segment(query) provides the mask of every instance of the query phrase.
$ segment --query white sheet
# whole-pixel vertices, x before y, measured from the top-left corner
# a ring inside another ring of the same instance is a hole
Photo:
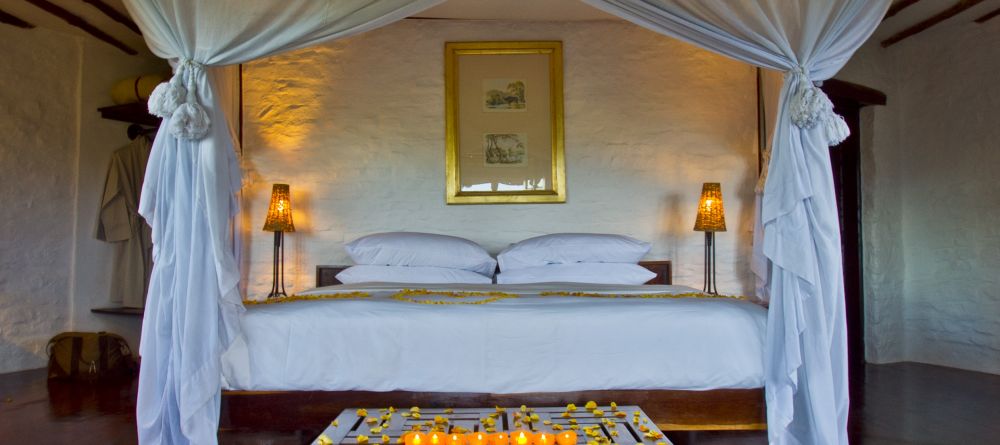
[[[222,357],[225,388],[249,390],[389,390],[509,393],[618,389],[673,389],[762,388],[766,309],[752,303],[730,299],[620,299],[580,297],[541,297],[537,293],[548,290],[623,293],[683,293],[695,290],[684,286],[611,286],[558,283],[515,285],[413,285],[409,288],[504,291],[521,296],[482,305],[427,305],[394,300],[387,297],[402,287],[398,284],[369,283],[326,287],[302,294],[365,291],[373,293],[370,299],[304,301],[249,307],[242,317],[242,335]]]

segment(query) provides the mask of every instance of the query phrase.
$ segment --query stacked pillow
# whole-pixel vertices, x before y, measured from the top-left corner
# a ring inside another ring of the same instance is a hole
[[[370,235],[356,239],[344,246],[356,265],[346,269],[337,275],[337,279],[346,284],[365,282],[446,283],[473,283],[486,284],[491,283],[497,262],[481,246],[467,239],[444,235],[414,232],[391,232]]]
[[[605,284],[643,284],[657,276],[652,272],[637,264],[650,250],[651,244],[621,235],[603,234],[563,233],[540,236],[515,243],[502,251],[498,256],[501,272],[497,277],[497,284],[508,284],[550,282],[567,282]]]

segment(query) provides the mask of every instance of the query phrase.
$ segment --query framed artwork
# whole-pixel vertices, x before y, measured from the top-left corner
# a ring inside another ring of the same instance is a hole
[[[566,201],[563,130],[562,59],[562,42],[464,42],[445,44],[446,129],[446,203],[451,204],[562,203]]]

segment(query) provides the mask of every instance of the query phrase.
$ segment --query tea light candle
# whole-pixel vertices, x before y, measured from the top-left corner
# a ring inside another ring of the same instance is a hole
[[[445,442],[446,445],[466,445],[466,435],[458,433],[452,433],[447,436]]]
[[[553,434],[545,432],[540,432],[535,435],[534,445],[555,445],[555,438]]]
[[[467,445],[487,445],[487,435],[481,431],[476,433],[471,433],[467,435]]]
[[[448,436],[445,432],[435,431],[431,432],[427,435],[427,441],[429,445],[445,445]]]
[[[556,435],[555,440],[558,445],[577,445],[577,435],[573,430],[569,430],[560,433]]]
[[[511,433],[510,439],[511,445],[529,445],[532,438],[530,433],[523,430],[519,430]]]
[[[426,435],[422,433],[418,432],[412,432],[404,435],[404,445],[428,445],[428,439]]]
[[[495,433],[490,436],[490,445],[509,445],[508,434],[500,432],[502,433]]]

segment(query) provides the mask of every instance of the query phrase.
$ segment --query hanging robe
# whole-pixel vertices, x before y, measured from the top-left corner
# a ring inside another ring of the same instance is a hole
[[[110,302],[127,307],[144,308],[152,266],[152,254],[151,229],[138,213],[140,194],[152,143],[147,136],[141,135],[127,145],[116,150],[113,154],[108,168],[97,226],[97,239],[114,244],[110,293]]]

